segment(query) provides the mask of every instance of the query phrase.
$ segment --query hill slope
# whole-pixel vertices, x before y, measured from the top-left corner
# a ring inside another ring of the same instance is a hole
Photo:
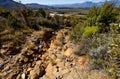
[[[5,8],[14,9],[18,9],[21,4],[12,0],[0,0],[0,6]]]
[[[51,6],[39,4],[35,3],[30,3],[32,4],[26,4],[26,7],[31,8],[37,9],[41,7],[42,8],[47,8],[45,9],[49,8],[53,8]]]

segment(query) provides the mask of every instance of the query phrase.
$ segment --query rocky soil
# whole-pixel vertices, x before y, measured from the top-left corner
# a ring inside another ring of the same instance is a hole
[[[92,64],[88,57],[89,56],[81,55],[83,56],[79,56],[75,53],[80,53],[79,50],[80,44],[75,44],[71,41],[69,39],[69,34],[70,28],[66,28],[64,29],[60,29],[60,30],[55,32],[51,31],[37,31],[28,36],[26,36],[26,40],[25,44],[22,45],[17,47],[14,47],[10,45],[2,45],[2,47],[0,49],[0,79],[115,79],[111,77],[103,70],[99,70],[93,69],[93,68]]]

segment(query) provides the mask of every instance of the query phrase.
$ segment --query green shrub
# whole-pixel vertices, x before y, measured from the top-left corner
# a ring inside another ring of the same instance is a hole
[[[110,28],[112,33],[119,33],[119,30],[120,28],[118,24],[116,25],[115,23],[111,23],[111,27]]]
[[[40,8],[36,13],[37,16],[46,17],[46,13],[44,9],[42,8]]]
[[[49,28],[56,29],[57,29],[59,25],[57,25],[57,23],[53,21],[49,20],[45,18],[42,18],[42,16],[39,20],[39,25],[42,26]]]
[[[98,32],[99,29],[98,26],[94,26],[88,27],[89,26],[85,27],[83,35],[84,38],[85,36],[85,38],[90,36]]]
[[[120,52],[119,54],[120,48],[120,38],[119,34],[109,34],[111,35],[105,34],[97,34],[99,35],[95,35],[91,38],[90,39],[86,38],[83,40],[82,45],[84,41],[84,45],[82,48],[83,51],[82,51],[79,53],[86,51],[84,50],[88,50],[86,53],[86,55],[89,55],[90,59],[90,60],[94,62],[94,68],[97,69],[104,70],[111,74],[113,77],[117,77],[119,74],[119,62]]]
[[[86,18],[86,16],[70,16],[70,22],[72,27],[74,27],[78,24],[82,24],[85,22]],[[80,25],[80,26],[81,26],[82,25]]]
[[[71,32],[70,39],[73,40],[77,40],[77,41],[81,40],[82,35],[84,31],[84,25],[80,23],[81,24],[78,24],[74,27],[73,28]]]
[[[117,21],[116,17],[118,14],[117,10],[115,9],[116,7],[115,6],[115,2],[109,2],[107,1],[100,7],[95,6],[90,9],[89,12],[86,23],[88,26],[97,26],[95,25],[99,26],[100,30],[100,32],[109,32],[110,30],[110,24],[116,22]]]
[[[34,16],[35,14],[35,13],[32,9],[28,9],[26,10],[27,16]]]

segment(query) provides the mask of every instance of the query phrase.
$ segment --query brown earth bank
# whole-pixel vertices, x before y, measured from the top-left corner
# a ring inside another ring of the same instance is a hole
[[[63,28],[65,29],[61,29],[55,32],[53,31],[36,31],[31,34],[25,38],[25,44],[21,44],[23,45],[16,47],[6,44],[8,45],[1,45],[0,52],[0,79],[115,79],[110,76],[103,70],[101,70],[93,69],[93,66],[88,56],[85,55],[79,56],[74,53],[78,53],[79,47],[80,47],[80,43],[78,43],[76,44],[69,40],[70,28]]]

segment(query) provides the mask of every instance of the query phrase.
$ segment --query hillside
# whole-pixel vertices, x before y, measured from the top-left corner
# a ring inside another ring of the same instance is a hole
[[[115,6],[114,3],[105,2],[102,6],[94,6],[91,8],[70,8],[44,9],[42,8],[34,10],[34,9],[23,8],[19,10],[4,8],[0,7],[0,79],[120,79],[120,7]],[[11,0],[1,0],[2,3],[7,2],[11,2],[17,4]],[[38,5],[39,4],[33,4],[33,6]],[[91,2],[86,3],[91,5]],[[46,6],[45,4],[40,6]],[[75,4],[78,5],[80,4]]]
[[[36,3],[32,3],[30,4],[26,4],[25,3],[26,7],[36,9],[43,8],[48,9],[53,7],[51,6],[45,5],[41,5]]]
[[[5,8],[14,9],[18,9],[21,4],[18,3],[12,0],[0,0],[0,6]]]

